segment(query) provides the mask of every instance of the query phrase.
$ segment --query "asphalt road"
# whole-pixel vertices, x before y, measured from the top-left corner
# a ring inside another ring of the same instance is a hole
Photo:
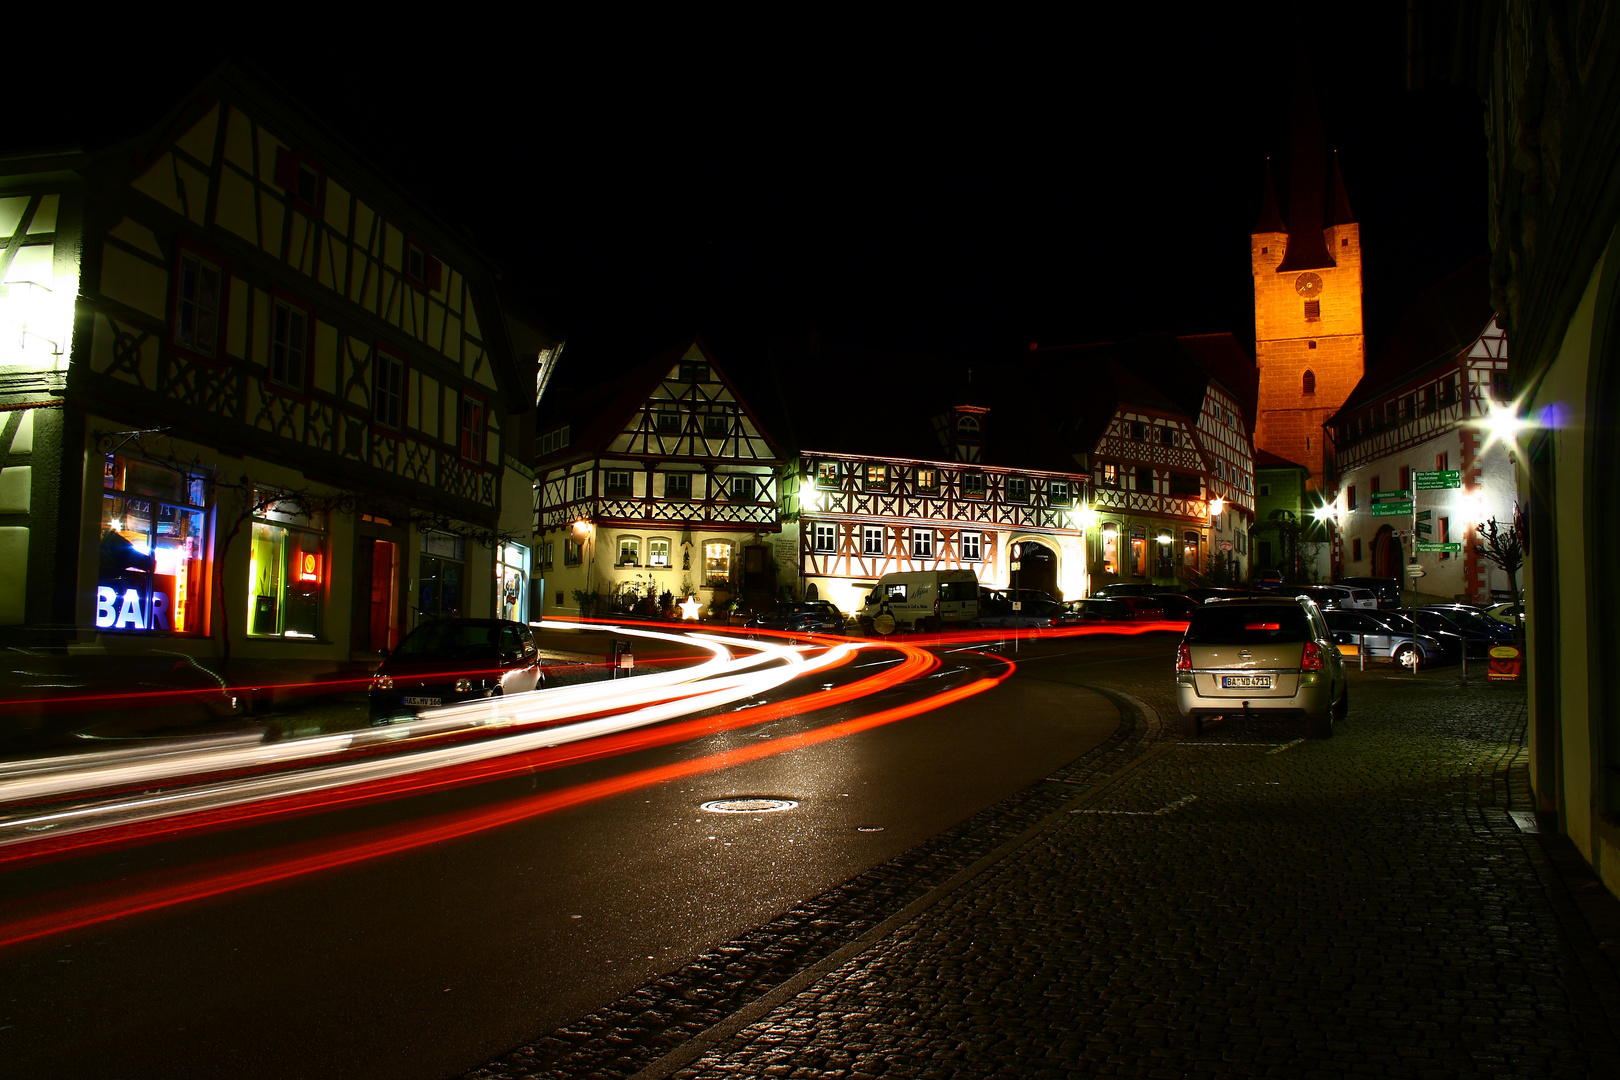
[[[64,1077],[442,1077],[460,1074],[608,1002],[1027,788],[1108,738],[1119,718],[1109,701],[1079,686],[1099,667],[1164,671],[1174,646],[1171,636],[1067,641],[1020,656],[1020,672],[994,690],[909,719],[690,779],[659,784],[464,838],[129,917],[0,950],[0,1058],[8,1075]],[[241,868],[290,846],[320,843],[708,754],[862,715],[992,672],[998,662],[957,654],[937,676],[835,709],[498,783],[0,873],[0,922],[59,905],[89,903],[137,882],[176,882],[221,862]],[[774,815],[716,815],[698,809],[707,800],[741,795],[795,799],[798,808]],[[825,677],[836,683],[872,673],[852,664]],[[884,653],[866,652],[856,665],[889,662]]]

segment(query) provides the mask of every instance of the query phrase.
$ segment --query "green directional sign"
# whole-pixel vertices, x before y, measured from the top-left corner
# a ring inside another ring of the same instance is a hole
[[[1447,471],[1419,471],[1414,474],[1415,489],[1422,490],[1452,489],[1461,487],[1461,474],[1457,469]]]
[[[1400,489],[1398,490],[1378,491],[1372,493],[1371,497],[1374,503],[1385,501],[1402,500],[1410,500],[1413,492],[1409,489]]]
[[[1411,515],[1414,505],[1409,501],[1403,502],[1375,502],[1371,508],[1374,517],[1400,516]]]
[[[1416,533],[1419,535],[1427,535],[1432,533],[1432,526],[1422,522],[1416,524]]]
[[[1459,542],[1437,543],[1418,541],[1413,544],[1416,553],[1460,553],[1463,545]]]
[[[1415,516],[1418,521],[1425,521],[1430,519],[1432,515],[1432,510],[1423,510],[1417,512]]]

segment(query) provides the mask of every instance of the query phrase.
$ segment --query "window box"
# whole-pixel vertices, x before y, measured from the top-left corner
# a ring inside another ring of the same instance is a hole
[[[965,498],[983,499],[986,494],[986,482],[984,473],[975,472],[963,473],[962,480],[962,493]]]
[[[1028,479],[1023,477],[1009,476],[1006,481],[1006,501],[1023,503],[1028,501]]]
[[[889,487],[889,478],[887,466],[882,464],[869,464],[865,466],[864,487],[866,491],[875,492],[886,492]]]
[[[1071,500],[1069,481],[1054,480],[1049,483],[1049,498],[1052,505],[1068,505]]]
[[[828,461],[817,463],[815,467],[815,485],[820,488],[835,489],[839,488],[839,466],[837,462]]]
[[[932,468],[918,467],[915,473],[915,491],[920,494],[934,494],[938,492],[939,486],[938,471]]]

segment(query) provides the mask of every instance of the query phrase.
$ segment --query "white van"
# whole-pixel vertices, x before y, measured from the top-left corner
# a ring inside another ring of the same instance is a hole
[[[900,629],[933,630],[971,623],[978,615],[978,579],[972,570],[930,570],[885,574],[867,597],[857,617],[863,633],[888,634]]]

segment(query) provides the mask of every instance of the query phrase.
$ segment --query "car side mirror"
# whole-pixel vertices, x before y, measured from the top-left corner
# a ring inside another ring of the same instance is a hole
[[[391,650],[387,648],[381,648],[378,652],[379,657],[385,659],[390,655]]]

